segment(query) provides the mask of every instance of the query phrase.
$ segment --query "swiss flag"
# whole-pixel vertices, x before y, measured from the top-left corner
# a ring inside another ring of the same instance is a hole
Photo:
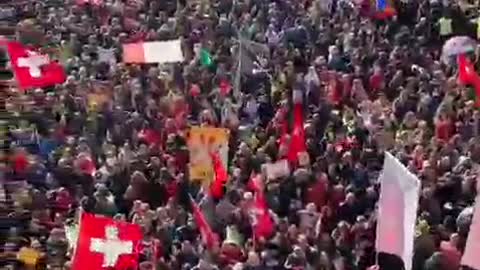
[[[39,53],[31,49],[16,41],[8,41],[6,44],[8,54],[11,61],[11,66],[18,84],[21,89],[40,88],[62,83],[66,80],[66,75],[64,69],[59,63],[51,61],[48,56]]]
[[[78,240],[73,261],[73,270],[81,270],[85,269],[92,270],[117,269],[119,270],[136,269],[138,257],[140,242],[143,238],[141,228],[137,225],[124,222],[116,221],[110,218],[96,216],[92,214],[82,213],[81,218]]]

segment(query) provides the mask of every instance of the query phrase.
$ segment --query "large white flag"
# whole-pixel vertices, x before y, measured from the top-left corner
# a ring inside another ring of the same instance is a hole
[[[177,40],[146,42],[123,44],[123,61],[126,63],[169,63],[182,62],[184,58],[181,46],[181,42],[178,38]]]
[[[379,179],[381,186],[378,215],[376,242],[376,248],[377,252],[383,252],[389,254],[396,255],[404,261],[405,270],[411,270],[412,264],[415,229],[419,195],[420,183],[419,179],[414,175],[390,153],[386,152],[383,169]]]
[[[475,269],[480,269],[480,258],[479,254],[480,248],[480,192],[477,192],[476,200],[474,206],[474,210],[472,220],[470,227],[469,234],[467,240],[464,254],[461,261],[461,264],[469,267]],[[477,179],[477,190],[480,190],[480,179]]]

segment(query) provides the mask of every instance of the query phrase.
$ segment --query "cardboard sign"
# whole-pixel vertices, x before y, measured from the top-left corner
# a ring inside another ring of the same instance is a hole
[[[271,180],[282,177],[287,176],[290,174],[290,170],[289,165],[287,160],[283,159],[271,164],[265,164],[266,166],[265,165],[266,174],[268,179]]]
[[[209,185],[213,179],[214,175],[210,154],[208,154],[216,149],[219,153],[225,167],[228,165],[228,152],[229,130],[221,128],[201,127],[192,127],[189,132],[187,142],[190,154],[190,165],[189,163],[190,179],[193,181],[200,181],[205,185]]]

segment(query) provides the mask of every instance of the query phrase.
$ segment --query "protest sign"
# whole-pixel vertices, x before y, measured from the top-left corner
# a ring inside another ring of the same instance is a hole
[[[14,18],[16,14],[16,11],[14,7],[1,7],[0,10],[0,20],[4,20],[12,18]]]
[[[282,177],[287,176],[290,174],[290,170],[288,162],[285,158],[274,163],[266,164],[265,168],[267,177],[267,179],[272,180]]]
[[[110,48],[108,49],[99,47],[97,51],[98,55],[98,61],[100,62],[107,63],[111,65],[115,65],[117,61],[116,60],[115,54],[115,50],[114,48]]]
[[[209,184],[213,179],[214,175],[210,153],[217,151],[225,167],[227,167],[228,161],[228,149],[229,133],[228,129],[204,127],[194,127],[190,129],[188,139],[188,144],[190,155],[190,165],[189,163],[190,179],[193,181],[200,181],[205,184]]]

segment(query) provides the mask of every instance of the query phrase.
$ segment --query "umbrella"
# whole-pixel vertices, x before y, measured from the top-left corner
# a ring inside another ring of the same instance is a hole
[[[442,49],[442,61],[448,64],[453,60],[454,60],[457,55],[462,54],[474,52],[476,48],[476,41],[466,36],[457,36],[453,37],[446,41]]]

